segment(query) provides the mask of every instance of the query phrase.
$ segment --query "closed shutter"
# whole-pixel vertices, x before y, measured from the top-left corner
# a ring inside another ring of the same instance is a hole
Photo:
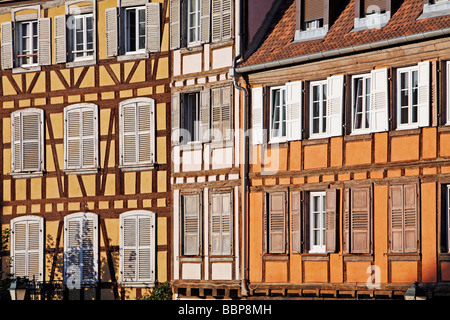
[[[118,8],[109,8],[105,10],[106,37],[106,53],[107,57],[112,57],[118,55]]]
[[[366,187],[364,188],[355,188],[351,189],[351,214],[350,218],[351,232],[351,253],[370,253],[370,189]]]
[[[148,164],[154,162],[155,138],[155,127],[154,108],[154,104],[152,99],[152,103],[137,103],[137,114],[138,134],[138,159],[140,164]]]
[[[268,194],[268,247],[269,253],[286,253],[286,233],[285,198],[285,192],[274,192]]]
[[[22,167],[21,154],[21,113],[11,113],[11,127],[12,147],[11,145],[12,153],[12,159],[11,168],[12,172],[20,172]]]
[[[181,0],[170,0],[170,49],[172,50],[180,48],[181,44]]]
[[[404,248],[405,252],[416,252],[418,248],[417,241],[418,241],[417,230],[417,185],[405,185],[404,188]]]
[[[350,191],[349,189],[345,189],[344,194],[344,206],[343,227],[343,252],[345,253],[349,253],[350,251]]]
[[[390,238],[389,240],[390,244],[390,248],[392,252],[403,252],[403,186],[391,186],[390,189]]]
[[[81,167],[81,119],[80,110],[71,110],[66,113],[66,121],[65,125],[66,135],[66,159],[65,161],[66,165],[66,169],[76,169]]]
[[[12,69],[14,66],[14,45],[13,26],[13,22],[6,22],[1,24],[1,59],[2,69]]]
[[[137,109],[135,104],[132,103],[127,105],[122,106],[122,110],[121,115],[123,135],[122,142],[122,164],[126,165],[131,164],[137,164],[138,161],[137,156],[137,145],[138,141],[137,132],[137,125],[136,121],[137,115],[136,116]]]
[[[301,253],[301,239],[302,235],[301,230],[301,191],[292,191],[291,194],[290,204],[291,218],[291,247],[292,253]]]
[[[54,30],[55,42],[55,63],[66,63],[67,59],[67,50],[66,41],[67,43],[66,36],[67,32],[66,23],[66,15],[55,16],[55,26]]]
[[[209,89],[205,89],[200,92],[200,141],[203,142],[209,142],[211,137],[210,132],[210,108],[211,110],[210,101],[210,94],[211,94]]]
[[[160,13],[160,3],[146,3],[146,41],[147,51],[152,52],[159,52],[161,44],[160,27],[161,22]]]
[[[337,228],[337,214],[338,206],[337,189],[332,189],[330,190],[326,190],[325,203],[325,244],[327,253],[336,252],[337,232],[336,234]]]
[[[211,235],[210,233],[211,241],[211,255],[232,255],[232,195],[229,191],[228,193],[215,193],[211,195]]]
[[[213,141],[229,141],[232,137],[232,108],[231,104],[232,98],[232,88],[229,86],[225,87],[217,88],[211,90],[211,107],[212,111],[211,123],[213,134]]]
[[[388,68],[383,68],[371,71],[371,88],[370,97],[371,103],[370,116],[371,122],[370,127],[372,132],[377,132],[388,131],[389,127],[389,121],[388,123],[389,114],[388,85]]]
[[[251,131],[252,141],[253,145],[263,144],[264,142],[263,114],[263,87],[253,88],[252,91],[252,133]]]
[[[324,12],[324,1],[322,0],[305,0],[304,3],[304,21],[317,20],[315,19],[323,18]]]
[[[231,0],[212,0],[212,26],[211,30],[212,36],[212,42],[218,42],[228,40],[232,38],[233,14],[233,9],[232,11],[233,4]]]
[[[200,195],[198,194],[196,195],[185,195],[182,197],[183,201],[183,222],[184,226],[183,231],[184,231],[183,238],[184,241],[183,246],[183,255],[189,255],[196,256],[200,254],[200,248],[201,244],[200,239],[200,218],[201,208]]]
[[[431,98],[430,91],[430,61],[427,61],[418,63],[418,111],[419,127],[426,127],[430,125],[430,96]]]
[[[172,95],[172,105],[171,103],[172,109],[172,135],[171,140],[173,145],[175,146],[179,145],[180,141],[180,121],[181,117],[180,112],[180,98],[181,94],[177,93]]]
[[[210,42],[210,18],[211,4],[211,0],[201,0],[201,16],[200,20],[201,30],[200,29],[201,34],[200,36],[201,42],[206,43]]]
[[[43,65],[52,65],[51,56],[51,18],[42,18],[38,20],[38,64],[42,66]]]
[[[136,218],[130,218],[122,219],[122,224],[121,228],[122,232],[122,249],[121,247],[122,257],[121,264],[122,268],[121,273],[122,281],[133,281],[137,278],[137,274],[136,270],[137,266],[137,257],[138,253],[136,249],[137,247],[137,223]]]
[[[341,136],[343,128],[342,125],[343,102],[344,86],[344,78],[343,74],[338,76],[333,76],[327,79],[327,133],[330,137],[337,136]]]
[[[82,162],[81,164],[83,168],[93,168],[97,167],[98,162],[97,157],[98,152],[97,151],[97,112],[96,108],[92,107],[93,108],[84,108],[81,110],[82,128]]]
[[[287,134],[287,138],[289,141],[298,140],[302,140],[302,82],[294,82],[286,84],[286,116]]]

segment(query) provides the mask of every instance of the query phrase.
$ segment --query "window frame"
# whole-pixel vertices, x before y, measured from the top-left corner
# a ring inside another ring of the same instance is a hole
[[[352,98],[351,102],[352,130],[352,134],[363,134],[372,132],[371,121],[371,117],[372,101],[371,97],[372,83],[372,77],[371,73],[363,74],[352,76]],[[361,123],[366,123],[364,115],[369,116],[369,122],[367,128],[364,124],[364,127],[356,128],[356,81],[362,80],[363,84],[362,104],[362,119]],[[367,80],[369,80],[369,93],[367,93]],[[369,102],[369,106],[367,106],[367,101]]]
[[[35,67],[39,65],[38,57],[39,51],[39,20],[27,20],[23,21],[17,22],[18,26],[18,42],[17,59],[19,68],[26,68]],[[23,45],[25,37],[27,38],[27,44],[30,48],[28,50],[24,49]],[[29,63],[23,63],[22,58],[27,58],[25,57],[29,57],[33,62]],[[23,26],[27,26],[27,33],[31,33],[27,36],[23,36]],[[36,41],[36,48],[34,45],[34,41]],[[32,60],[37,60],[35,62]],[[36,31],[36,34],[33,32]],[[26,52],[23,51],[26,50]]]
[[[146,21],[146,9],[145,5],[141,6],[137,6],[127,7],[122,8],[124,16],[123,30],[124,32],[124,39],[123,43],[124,49],[124,54],[129,55],[142,54],[146,52],[146,27],[147,29]],[[130,37],[129,33],[130,27],[128,17],[128,12],[133,11],[131,10],[135,11],[135,31],[136,33],[134,43],[136,50],[130,50]],[[144,35],[140,34],[139,30],[141,22],[140,19],[140,14],[143,10],[144,14]],[[140,45],[140,38],[144,36],[144,46],[141,50]]]
[[[285,142],[287,139],[287,94],[286,86],[278,86],[270,88],[270,121],[269,125],[270,135],[270,143]],[[277,135],[274,135],[275,129],[274,127],[275,123],[275,116],[276,108],[278,108],[279,126],[278,131],[281,132]],[[280,100],[279,106],[274,106],[274,95],[276,91],[280,91]],[[283,133],[283,124],[284,126],[284,136]],[[282,98],[284,94],[284,99]],[[283,118],[283,113],[285,114]],[[284,113],[283,111],[284,107]]]
[[[326,215],[325,205],[326,199],[326,191],[309,191],[309,206],[308,210],[309,228],[309,249],[308,253],[321,254],[326,254],[326,236],[325,238],[326,227],[325,223]],[[318,212],[320,215],[319,226],[316,226],[314,222],[315,221],[314,216],[315,210],[313,210],[314,203],[313,198],[315,197],[319,197],[319,205]],[[316,244],[314,234],[315,229],[317,229],[319,233],[319,244]]]
[[[74,27],[72,30],[72,39],[71,54],[73,62],[86,61],[93,60],[95,55],[95,39],[94,41],[95,33],[95,24],[94,26],[95,21],[93,13],[87,13],[83,14],[79,14],[70,16],[73,20]],[[80,51],[83,53],[83,57],[76,57],[76,55],[79,50],[74,49],[77,45],[77,39],[76,41],[77,34],[76,21],[80,19],[83,21],[83,37],[82,44],[84,49]],[[92,30],[91,28],[92,36],[92,49],[88,49],[88,40],[87,42],[88,36],[87,21],[88,17],[92,19]],[[92,55],[89,55],[88,52],[92,52]]]
[[[316,81],[310,82],[309,107],[309,122],[310,127],[309,138],[324,138],[329,136],[327,130],[327,126],[330,125],[328,120],[328,116],[326,112],[328,111],[328,102],[327,98],[328,92],[328,85],[329,85],[327,80],[320,80]],[[318,115],[319,123],[319,132],[315,133],[314,130],[314,115],[313,111],[314,105],[314,97],[313,93],[314,87],[319,87],[319,100],[317,101],[319,104],[319,117]],[[325,115],[324,112],[324,101],[325,105]],[[325,127],[323,124],[325,119]],[[323,97],[325,93],[325,98]]]
[[[397,129],[414,129],[420,127],[419,110],[419,68],[416,64],[415,66],[411,66],[397,69],[397,74],[396,93],[397,97],[396,99]],[[407,107],[408,111],[408,123],[402,123],[401,114],[403,106],[401,104],[401,96],[402,90],[404,90],[401,86],[401,76],[404,72],[408,74],[408,103]],[[414,104],[413,103],[414,99],[413,94],[414,87],[413,86],[413,73],[416,73],[417,82],[416,93],[416,98],[417,102],[416,109],[416,121],[414,122],[412,121]]]
[[[200,45],[201,41],[201,14],[202,16],[201,9],[202,7],[201,0],[188,0],[187,2],[186,17],[186,33],[187,45],[188,47]],[[195,20],[196,24],[195,25],[191,25],[191,18],[190,20],[191,15],[195,15],[196,19]],[[197,10],[193,11],[191,7],[192,5],[192,1],[196,1]],[[195,32],[196,39],[191,39],[191,30],[194,30]]]

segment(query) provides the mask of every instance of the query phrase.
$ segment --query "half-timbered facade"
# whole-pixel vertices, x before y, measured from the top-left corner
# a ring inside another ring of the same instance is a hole
[[[147,293],[158,283],[170,280],[171,204],[170,183],[170,111],[169,0],[54,0],[48,1],[5,1],[0,4],[1,39],[0,99],[1,107],[1,214],[2,230],[10,229],[9,255],[2,257],[2,269],[14,277],[26,277],[33,282],[36,296],[42,299],[135,299]]]

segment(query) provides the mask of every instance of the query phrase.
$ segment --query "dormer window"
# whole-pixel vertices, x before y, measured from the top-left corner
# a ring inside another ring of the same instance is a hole
[[[355,0],[355,10],[354,31],[369,29],[373,29],[380,28],[387,24],[390,19],[391,15],[391,0]]]
[[[297,25],[295,37],[295,41],[302,41],[320,39],[324,37],[328,31],[329,11],[329,0],[297,0]]]
[[[423,13],[418,19],[422,19],[441,16],[448,15],[450,14],[450,1],[448,0],[424,0],[424,4]]]

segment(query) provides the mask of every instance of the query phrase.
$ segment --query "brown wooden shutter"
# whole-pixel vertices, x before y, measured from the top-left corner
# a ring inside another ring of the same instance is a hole
[[[370,253],[370,189],[371,188],[365,187],[363,188],[357,188],[351,189],[351,213],[350,217],[351,233],[351,253]]]
[[[390,189],[390,238],[389,240],[390,244],[390,248],[392,252],[403,252],[403,190],[403,186],[399,185],[400,186],[391,186]]]
[[[344,194],[344,206],[343,227],[343,252],[345,253],[349,253],[350,244],[350,191],[349,189],[345,189]]]
[[[414,184],[410,185],[405,185],[404,188],[404,251],[407,252],[416,252],[418,247],[417,244],[418,239],[417,234],[417,186]]]
[[[326,190],[325,203],[325,238],[326,252],[336,252],[336,228],[338,204],[337,193],[337,189]]]
[[[301,253],[301,191],[292,191],[290,197],[290,209],[291,217],[290,221],[291,225],[291,247],[292,253]]]
[[[201,204],[200,195],[198,194],[196,195],[187,195],[183,196],[183,212],[184,232],[183,255],[199,255],[201,243],[200,242],[200,220]]]
[[[268,249],[269,253],[286,253],[286,227],[285,204],[285,192],[274,192],[268,194]]]
[[[323,18],[324,14],[324,1],[322,0],[305,0],[304,3],[304,21],[317,20],[315,19]]]
[[[384,12],[386,9],[386,0],[365,0],[363,1],[364,5],[364,13],[372,13],[374,10],[378,12]]]

